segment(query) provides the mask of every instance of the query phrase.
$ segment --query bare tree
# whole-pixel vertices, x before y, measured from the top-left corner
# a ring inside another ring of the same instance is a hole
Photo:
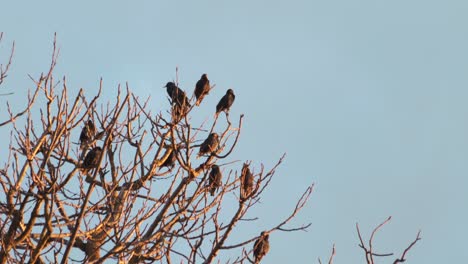
[[[231,154],[235,148],[242,130],[243,114],[232,122],[229,116],[229,109],[234,101],[234,93],[230,88],[216,108],[212,123],[197,125],[192,122],[193,109],[203,102],[201,96],[186,97],[187,92],[177,87],[177,82],[167,84],[170,104],[169,110],[151,113],[150,98],[140,98],[132,92],[128,84],[119,88],[115,99],[110,101],[102,96],[102,79],[94,95],[88,96],[82,88],[76,95],[70,95],[65,76],[58,81],[53,75],[59,51],[54,37],[50,68],[37,78],[30,77],[35,87],[28,96],[25,109],[14,114],[8,105],[9,118],[1,123],[2,129],[10,128],[11,140],[0,171],[0,183],[3,191],[0,195],[0,263],[59,263],[77,262],[100,263],[107,261],[122,263],[210,263],[224,261],[230,263],[257,263],[269,252],[269,243],[274,244],[274,232],[306,231],[310,224],[288,228],[288,224],[303,209],[312,194],[314,185],[308,186],[284,219],[277,219],[277,224],[258,231],[257,236],[232,236],[234,231],[259,220],[254,210],[273,179],[276,168],[283,162],[284,154],[271,169],[266,169],[262,164],[256,167],[252,161],[236,161],[231,159]],[[374,263],[373,238],[380,226],[373,231],[368,247],[364,245],[358,226],[356,228],[368,263]],[[14,45],[7,63],[0,67],[0,85],[4,81],[12,61]],[[419,235],[394,263],[404,262],[406,254],[419,239]],[[223,258],[224,251],[232,251],[237,256],[230,259]],[[328,263],[332,263],[336,251],[334,246]]]
[[[363,249],[365,253],[366,263],[369,264],[375,264],[374,257],[390,257],[394,255],[394,253],[376,253],[373,247],[374,238],[378,231],[385,225],[390,222],[391,216],[384,221],[380,224],[373,230],[367,245],[366,246],[362,237],[361,232],[357,223],[356,224],[356,228],[358,236],[360,242],[359,247]],[[415,239],[404,249],[403,253],[392,262],[394,264],[401,263],[406,261],[406,255],[413,246],[421,239],[420,234],[421,232],[419,231]]]
[[[7,64],[4,64],[0,63],[0,85],[2,85],[2,84],[8,75],[7,75],[9,70],[12,63],[13,56],[14,52],[15,44],[13,41],[9,57],[6,63]],[[0,32],[0,44],[2,43],[3,37],[3,32]]]
[[[251,224],[256,220],[253,210],[272,180],[276,169],[283,161],[284,155],[270,170],[261,165],[257,169],[249,162],[244,163],[230,160],[230,156],[238,141],[242,128],[242,114],[234,126],[227,115],[220,115],[211,124],[195,125],[190,121],[196,98],[180,101],[177,93],[167,98],[172,106],[168,112],[150,113],[150,98],[142,99],[135,95],[128,86],[118,88],[118,94],[113,102],[102,101],[102,79],[96,93],[89,98],[82,89],[72,97],[64,76],[59,82],[53,76],[58,54],[55,40],[50,69],[38,78],[32,78],[35,88],[27,103],[25,110],[17,114],[10,113],[10,118],[1,124],[11,126],[11,140],[8,155],[0,172],[0,183],[4,191],[0,196],[0,263],[39,263],[56,262],[65,263],[72,261],[100,263],[110,260],[121,263],[161,262],[166,263],[212,263],[219,260],[223,251],[237,251],[238,257],[228,261],[235,263],[244,263],[253,259],[253,245],[260,235],[237,241],[230,238],[234,230],[241,227],[240,222]],[[279,231],[287,232],[307,229],[310,225],[288,228],[287,224],[304,206],[313,191],[313,185],[307,187],[290,214],[284,219],[278,219],[278,224],[262,231],[269,234]],[[252,187],[247,193],[242,190],[242,172],[249,165]],[[201,143],[211,132],[218,135],[216,143],[201,151]],[[215,181],[208,175],[216,165],[220,172]],[[33,104],[38,96],[45,105]],[[8,70],[8,65],[1,75],[3,81]],[[24,113],[25,119],[18,120]]]

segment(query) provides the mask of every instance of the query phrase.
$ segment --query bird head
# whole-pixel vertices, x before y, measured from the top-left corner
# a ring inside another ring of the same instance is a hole
[[[205,74],[202,74],[201,79],[205,79],[204,80],[208,79],[207,76],[206,72]]]
[[[269,232],[265,231],[262,231],[261,234],[262,237],[264,237],[264,239],[268,240],[269,238]]]
[[[227,94],[234,94],[233,90],[232,89],[228,89],[226,93]]]
[[[165,88],[170,88],[175,86],[176,85],[172,82],[168,82],[165,86],[162,87]]]

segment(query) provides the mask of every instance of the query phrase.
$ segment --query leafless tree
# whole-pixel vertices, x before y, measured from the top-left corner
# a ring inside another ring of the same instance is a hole
[[[37,78],[30,76],[34,86],[27,98],[24,109],[15,113],[8,107],[8,118],[0,123],[1,129],[10,129],[10,144],[0,169],[0,253],[0,263],[61,263],[76,262],[99,263],[107,262],[128,263],[210,263],[223,261],[229,263],[254,263],[262,258],[254,255],[254,244],[263,236],[267,237],[276,232],[289,232],[306,230],[310,224],[288,228],[288,224],[303,209],[312,194],[314,185],[308,186],[284,219],[277,219],[277,224],[261,230],[254,236],[233,238],[232,234],[247,224],[253,225],[259,221],[254,210],[272,181],[276,169],[283,161],[283,155],[270,170],[251,161],[236,161],[231,159],[231,154],[235,148],[242,130],[243,114],[235,121],[231,121],[227,112],[221,115],[218,110],[212,123],[195,125],[191,118],[198,106],[195,98],[180,100],[177,95],[168,97],[171,106],[165,111],[151,112],[150,98],[140,98],[132,92],[128,84],[119,88],[114,101],[102,97],[103,80],[99,83],[95,93],[89,96],[83,89],[71,96],[65,76],[58,80],[53,76],[59,52],[54,38],[50,67]],[[373,237],[380,227],[387,223],[389,219],[374,230],[367,247],[356,224],[361,248],[365,251],[368,264],[374,263],[373,257],[387,254],[376,254],[372,247]],[[7,62],[0,65],[0,86],[5,79],[12,63],[14,44]],[[418,233],[417,239],[393,263],[404,262],[407,253],[420,238]],[[224,251],[232,251],[237,257],[223,258]],[[332,264],[335,253],[334,244],[328,263]],[[260,256],[268,252],[266,245],[263,250]],[[207,141],[214,132],[217,136]],[[269,241],[275,243],[274,234]]]
[[[0,195],[0,263],[58,263],[77,262],[100,263],[107,261],[122,263],[212,263],[220,260],[224,251],[236,251],[238,257],[226,261],[233,263],[245,263],[252,260],[254,243],[259,236],[245,237],[239,241],[230,238],[234,231],[242,227],[241,222],[254,225],[257,220],[254,210],[275,174],[276,168],[282,163],[284,155],[270,170],[261,165],[257,168],[247,160],[252,171],[253,185],[248,193],[241,192],[241,173],[244,163],[230,160],[230,156],[238,141],[242,128],[243,114],[233,123],[227,115],[220,115],[212,124],[194,125],[191,121],[195,98],[191,99],[191,105],[175,106],[170,97],[170,110],[151,114],[149,98],[142,99],[132,93],[128,83],[124,88],[119,86],[115,101],[106,101],[102,95],[102,79],[94,95],[89,96],[82,88],[76,95],[71,95],[65,76],[58,81],[53,75],[59,50],[54,39],[50,69],[36,78],[31,77],[34,88],[26,103],[25,110],[15,114],[10,111],[9,118],[0,125],[11,129],[9,151],[0,170],[0,183],[3,191]],[[307,187],[285,219],[278,219],[278,224],[262,231],[269,233],[305,230],[310,226],[287,227],[289,221],[295,217],[308,201],[313,190],[312,185]],[[198,157],[201,142],[209,135],[211,130],[219,135],[217,147]],[[210,185],[209,174],[215,164],[222,170],[221,185],[215,189]],[[1,67],[0,84],[5,79],[12,57],[5,67]],[[35,103],[37,97],[43,104]]]
[[[7,64],[4,64],[0,63],[0,85],[2,85],[2,84],[8,75],[7,75],[9,70],[12,63],[13,56],[15,47],[15,43],[13,42],[9,57],[6,63]],[[3,37],[3,32],[0,32],[0,44],[2,43]]]
[[[380,224],[373,230],[367,245],[366,246],[362,237],[361,232],[357,223],[356,224],[356,228],[358,236],[360,242],[359,247],[363,249],[365,253],[366,263],[369,264],[375,264],[374,257],[390,257],[394,255],[394,253],[376,253],[373,247],[374,238],[377,233],[382,227],[390,222],[391,216],[384,221]],[[421,239],[420,234],[421,232],[419,231],[415,239],[404,249],[403,253],[392,262],[393,264],[402,263],[406,261],[406,255],[413,246]]]

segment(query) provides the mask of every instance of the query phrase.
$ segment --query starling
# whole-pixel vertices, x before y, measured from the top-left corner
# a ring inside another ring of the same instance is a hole
[[[178,122],[186,115],[189,109],[188,107],[180,106],[176,104],[173,104],[172,107],[172,113],[171,111],[172,120],[177,123]]]
[[[253,176],[251,172],[247,163],[244,163],[241,174],[240,178],[241,182],[241,199],[244,200],[250,195],[253,189]]]
[[[164,167],[168,167],[171,168],[175,166],[175,162],[177,158],[175,153],[172,148],[168,148],[164,156],[166,156],[168,152],[170,152],[169,156],[167,158],[160,167],[160,168]]]
[[[210,83],[208,79],[206,74],[203,74],[200,79],[196,84],[196,85],[194,93],[196,97],[197,101],[196,100],[196,105],[199,106],[205,96],[209,93],[210,89]]]
[[[210,192],[211,196],[214,196],[214,194],[221,185],[222,184],[221,180],[222,178],[222,174],[218,165],[213,165],[211,171],[209,175],[209,182]]]
[[[270,247],[269,244],[269,235],[267,232],[263,231],[262,233],[261,231],[261,236],[256,240],[254,244],[253,251],[255,259],[255,263],[258,264],[261,260],[268,252]]]
[[[95,135],[96,131],[96,129],[93,122],[90,120],[88,120],[82,130],[80,136],[79,140],[80,142],[80,149],[83,149],[89,145],[92,141]]]
[[[232,89],[228,89],[226,93],[221,99],[219,102],[216,107],[216,115],[223,111],[227,113],[229,112],[229,110],[233,103],[235,99],[235,97],[234,93]]]
[[[183,91],[172,82],[168,82],[165,87],[166,87],[169,97],[171,98],[172,104],[175,104],[181,107],[190,107],[189,101],[184,91]]]
[[[198,156],[202,156],[202,155],[214,152],[217,150],[219,143],[219,137],[217,133],[211,133],[208,137],[200,146],[200,148]]]
[[[101,147],[97,146],[99,147],[95,147],[91,150],[87,154],[83,162],[83,167],[87,169],[97,168],[99,164],[99,160],[102,153],[102,151]]]

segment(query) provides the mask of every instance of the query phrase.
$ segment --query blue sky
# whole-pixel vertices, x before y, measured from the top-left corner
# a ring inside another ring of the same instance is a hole
[[[464,1],[384,1],[380,0],[344,1],[294,1],[83,1],[68,3],[61,1],[9,1],[1,5],[0,20],[6,41],[0,54],[4,58],[9,42],[16,40],[16,52],[10,76],[1,89],[16,92],[8,98],[0,98],[0,108],[9,99],[20,107],[27,89],[32,86],[26,74],[37,75],[48,68],[53,33],[57,31],[60,53],[58,75],[66,75],[72,89],[86,88],[91,95],[103,76],[106,94],[114,95],[117,84],[128,81],[134,92],[142,96],[152,95],[155,111],[167,106],[163,85],[174,77],[178,66],[181,88],[191,91],[202,73],[206,72],[216,87],[199,111],[200,119],[213,114],[215,104],[228,88],[233,88],[237,96],[231,115],[245,114],[244,130],[234,158],[253,160],[271,165],[286,151],[287,157],[258,211],[263,222],[245,232],[269,227],[287,215],[307,184],[317,183],[310,203],[295,221],[296,224],[313,222],[308,233],[275,233],[270,237],[272,251],[265,258],[264,263],[314,263],[318,257],[327,258],[334,242],[337,249],[335,263],[364,263],[363,253],[359,247],[354,225],[358,222],[367,237],[373,227],[392,214],[394,220],[378,234],[375,246],[382,252],[401,252],[421,229],[423,238],[408,255],[408,263],[460,263],[468,259],[468,253],[464,248],[468,231],[467,187],[468,183],[468,37],[468,3]]]

